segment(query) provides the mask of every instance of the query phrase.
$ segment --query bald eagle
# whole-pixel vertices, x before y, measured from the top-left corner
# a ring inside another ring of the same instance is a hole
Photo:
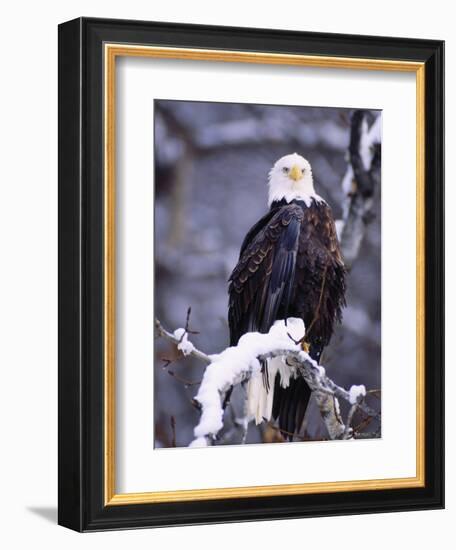
[[[231,345],[236,345],[243,334],[254,331],[267,333],[275,321],[293,317],[303,319],[306,329],[303,347],[317,362],[331,338],[334,324],[342,320],[342,309],[345,305],[345,270],[331,209],[325,200],[315,193],[310,163],[295,152],[280,158],[269,172],[269,210],[248,232],[242,244],[238,262],[229,279],[229,324]],[[258,424],[265,420],[277,420],[283,436],[290,441],[302,424],[311,393],[309,386],[280,357],[263,362],[261,376],[252,376],[247,387],[249,414]]]

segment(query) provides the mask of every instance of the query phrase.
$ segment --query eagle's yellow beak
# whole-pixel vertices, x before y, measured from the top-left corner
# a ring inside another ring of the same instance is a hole
[[[289,177],[295,181],[297,181],[301,179],[303,175],[300,167],[294,164],[289,173]]]

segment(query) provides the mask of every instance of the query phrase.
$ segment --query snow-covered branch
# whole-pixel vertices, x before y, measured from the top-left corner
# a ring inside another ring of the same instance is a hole
[[[206,446],[213,443],[222,429],[224,421],[224,405],[227,393],[232,387],[241,384],[253,376],[259,376],[261,368],[261,360],[281,357],[295,376],[302,376],[312,390],[331,439],[350,438],[352,434],[350,426],[355,410],[359,409],[369,417],[379,417],[378,413],[370,408],[364,401],[366,391],[364,386],[353,386],[348,390],[338,385],[326,375],[325,369],[314,361],[301,347],[300,343],[305,331],[302,319],[290,318],[286,321],[277,321],[267,334],[255,333],[248,333],[242,336],[237,346],[230,347],[215,355],[208,355],[196,348],[188,339],[188,335],[185,329],[177,329],[172,333],[164,329],[160,322],[156,321],[157,334],[173,342],[184,355],[191,355],[208,364],[195,400],[199,404],[201,412],[200,420],[194,431],[195,438],[190,446]],[[344,400],[352,405],[346,425],[341,419],[338,400]],[[238,424],[243,424],[246,432],[248,423],[251,419],[247,417],[237,420]]]
[[[164,337],[178,346],[182,343],[182,335],[181,331],[183,330],[185,334],[187,334],[187,343],[188,341],[188,335],[189,334],[185,333],[185,329],[176,329],[174,333],[168,332],[162,325],[158,318],[155,322],[156,329],[156,333],[158,337]],[[211,357],[203,352],[199,350],[192,344],[192,348],[185,354],[193,356],[202,361],[208,364],[212,362]]]
[[[349,268],[357,257],[365,233],[366,227],[372,216],[373,197],[375,188],[379,183],[380,179],[381,151],[381,116],[378,116],[370,128],[367,121],[368,113],[362,110],[356,110],[352,116],[351,123],[350,142],[348,152],[348,166],[341,185],[345,195],[342,220],[336,222],[345,265]]]

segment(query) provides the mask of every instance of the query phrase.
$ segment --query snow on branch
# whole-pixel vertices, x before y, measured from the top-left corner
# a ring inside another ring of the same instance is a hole
[[[312,390],[331,439],[347,439],[353,436],[350,426],[354,413],[358,409],[370,418],[378,418],[380,414],[368,407],[364,400],[366,392],[364,386],[353,386],[348,390],[339,386],[326,375],[325,369],[312,359],[300,346],[305,330],[302,319],[290,318],[286,321],[277,321],[267,334],[255,333],[248,333],[242,336],[237,346],[232,346],[215,355],[208,355],[198,349],[189,341],[187,329],[178,329],[171,333],[164,329],[160,321],[156,320],[157,335],[163,337],[177,345],[184,355],[191,355],[208,364],[195,400],[199,405],[201,416],[198,424],[194,430],[195,439],[189,446],[206,446],[214,443],[223,426],[225,398],[232,386],[240,384],[249,379],[251,375],[260,371],[260,360],[280,357],[304,379]],[[339,398],[351,404],[347,425],[342,421],[339,408]],[[249,418],[245,418],[238,423],[243,424],[246,432]]]
[[[358,255],[361,244],[364,237],[366,226],[372,218],[373,195],[380,180],[381,156],[381,118],[380,114],[369,128],[368,113],[363,110],[356,110],[353,114],[351,119],[350,140],[348,152],[348,166],[342,181],[342,186],[345,196],[342,219],[336,222],[342,253],[346,267],[350,267]]]

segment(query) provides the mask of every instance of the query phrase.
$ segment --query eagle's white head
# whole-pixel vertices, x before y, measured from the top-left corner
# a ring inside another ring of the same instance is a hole
[[[279,201],[285,199],[288,203],[294,199],[303,200],[309,207],[312,198],[318,201],[324,200],[316,194],[314,189],[312,171],[310,163],[303,157],[297,153],[293,153],[282,157],[273,166],[269,173],[269,198],[268,202],[269,206],[275,201]]]

